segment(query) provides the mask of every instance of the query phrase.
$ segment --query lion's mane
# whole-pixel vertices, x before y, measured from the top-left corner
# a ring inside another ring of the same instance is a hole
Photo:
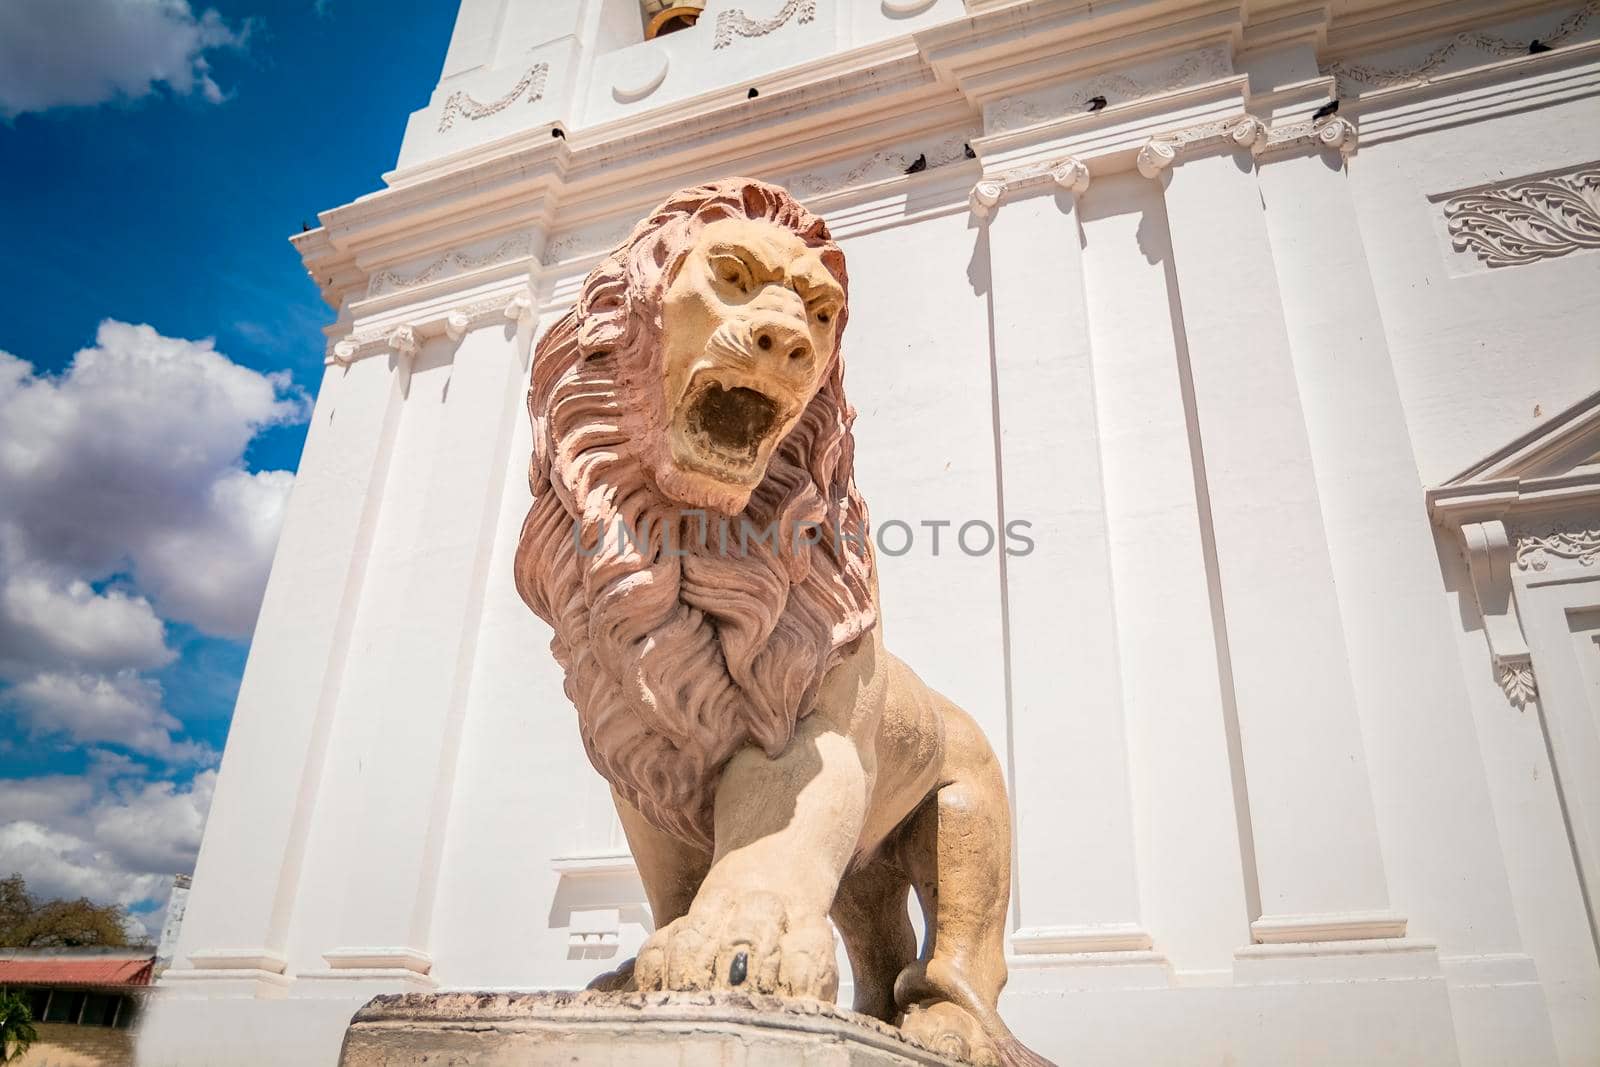
[[[529,395],[534,441],[530,475],[533,503],[523,527],[515,564],[517,588],[530,607],[555,629],[551,649],[563,669],[589,759],[620,795],[663,831],[709,850],[712,846],[712,803],[718,772],[735,752],[752,742],[774,757],[788,745],[798,720],[811,712],[822,678],[877,622],[866,509],[853,481],[853,410],[845,399],[839,341],[821,388],[771,459],[743,514],[732,518],[732,549],[659,490],[643,457],[664,454],[667,416],[662,409],[662,300],[702,227],[721,218],[765,219],[790,229],[820,254],[843,288],[848,288],[844,259],[823,222],[778,187],[747,179],[729,179],[681,191],[665,202],[587,277],[574,307],[549,328],[535,350]],[[762,531],[777,523],[777,541],[736,539],[741,520]],[[820,540],[790,535],[801,523],[821,526]],[[617,534],[618,523],[650,533],[638,543]],[[837,338],[842,339],[847,311],[839,311]]]

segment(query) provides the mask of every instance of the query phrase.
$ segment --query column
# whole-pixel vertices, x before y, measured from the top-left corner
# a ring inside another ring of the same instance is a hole
[[[1075,204],[1089,177],[1081,162],[1070,160],[1055,169],[1055,182],[985,181],[973,193],[978,210],[991,216],[987,226],[1002,524],[1027,521],[1032,552],[1001,558],[1007,613],[1017,882],[1012,950],[1020,954],[1149,950],[1151,939],[1140,923],[1126,740],[1082,262],[1082,239]]]
[[[1216,556],[1216,574],[1229,648],[1262,914],[1251,917],[1255,942],[1297,942],[1404,936],[1405,921],[1391,913],[1363,741],[1324,520],[1261,196],[1248,148],[1263,132],[1258,121],[1247,119],[1204,132],[1206,141],[1166,140],[1141,153],[1141,168],[1164,186]],[[1174,146],[1187,157],[1173,167]]]
[[[174,963],[162,981],[239,979],[269,994],[283,985],[288,911],[298,878],[332,716],[331,705],[359,597],[361,566],[371,539],[406,380],[405,361],[384,352],[346,363],[331,361],[321,385],[242,682]]]
[[[407,401],[407,413],[395,451],[395,479],[372,561],[358,634],[358,654],[351,662],[341,703],[372,717],[358,771],[342,914],[337,923],[337,943],[318,948],[329,969],[307,975],[319,979],[386,979],[415,984],[432,969],[429,941],[433,894],[454,779],[455,762],[487,582],[511,582],[510,573],[489,573],[514,420],[522,410],[522,380],[532,318],[527,299],[507,311],[518,317],[465,333],[459,344],[438,337],[419,355]]]

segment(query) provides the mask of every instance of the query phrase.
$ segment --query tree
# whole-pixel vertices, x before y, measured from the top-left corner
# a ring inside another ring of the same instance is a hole
[[[12,993],[0,994],[0,1063],[7,1063],[20,1058],[38,1038],[29,1006],[19,995]]]
[[[126,912],[118,905],[100,905],[81,897],[76,900],[57,899],[41,902],[28,892],[25,881],[18,873],[0,881],[0,946],[17,948],[84,947],[88,946],[129,947]]]

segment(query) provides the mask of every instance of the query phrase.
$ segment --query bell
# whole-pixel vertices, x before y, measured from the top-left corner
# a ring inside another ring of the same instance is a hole
[[[646,21],[644,35],[647,40],[695,25],[706,5],[705,0],[641,0],[643,14]]]

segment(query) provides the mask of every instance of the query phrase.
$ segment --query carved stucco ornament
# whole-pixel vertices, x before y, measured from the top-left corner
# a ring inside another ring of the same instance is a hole
[[[1268,128],[1262,120],[1249,114],[1228,119],[1210,122],[1153,137],[1141,148],[1136,157],[1136,167],[1144,177],[1152,179],[1174,163],[1180,154],[1190,147],[1219,143],[1224,143],[1256,153],[1268,143]]]
[[[351,332],[328,348],[327,362],[348,365],[360,359],[388,351],[406,359],[415,358],[424,337],[442,334],[458,342],[472,329],[495,322],[520,324],[531,319],[536,307],[532,291],[526,286],[516,292],[483,298],[452,308],[441,316],[433,315],[408,323],[367,328]]]
[[[1032,164],[986,178],[976,183],[970,195],[971,209],[981,219],[988,219],[1008,193],[1031,187],[1049,181],[1077,196],[1087,191],[1091,181],[1090,171],[1082,161],[1075,157],[1069,156],[1055,160]]]
[[[1502,59],[1519,58],[1529,55],[1530,45],[1536,40],[1550,49],[1559,47],[1581,31],[1596,14],[1600,14],[1600,0],[1587,0],[1551,29],[1534,37],[1513,40],[1480,31],[1466,31],[1458,33],[1417,60],[1392,67],[1381,68],[1340,60],[1322,66],[1322,73],[1336,78],[1340,95],[1348,95],[1348,90],[1357,85],[1385,88],[1427,83],[1456,53],[1475,51]]]
[[[764,19],[753,18],[740,9],[728,9],[718,14],[714,32],[713,49],[721,49],[731,45],[735,37],[755,38],[766,35],[780,28],[793,19],[799,24],[807,24],[814,20],[816,12],[816,0],[785,0],[781,8],[773,15]]]
[[[1513,550],[1505,524],[1497,519],[1478,523],[1465,523],[1459,528],[1467,554],[1473,589],[1484,623],[1484,631],[1490,647],[1497,679],[1510,702],[1520,709],[1537,699],[1537,687],[1531,662],[1531,653],[1522,629],[1510,572]]]
[[[1334,116],[1324,120],[1310,119],[1300,122],[1272,126],[1268,130],[1266,141],[1259,151],[1264,155],[1290,150],[1303,145],[1310,145],[1339,152],[1341,156],[1348,156],[1355,151],[1357,140],[1356,124],[1341,116]]]
[[[496,114],[525,96],[529,104],[542,100],[550,69],[549,63],[541,62],[528,69],[508,93],[489,102],[479,102],[464,90],[457,90],[446,99],[437,130],[442,134],[453,127],[457,116],[476,121]]]
[[[368,297],[376,296],[417,287],[446,276],[499,264],[530,253],[532,242],[531,234],[523,233],[506,239],[480,255],[453,250],[414,273],[406,274],[387,269],[374,274],[368,285]]]
[[[1524,570],[1545,571],[1553,559],[1571,561],[1585,567],[1594,566],[1600,559],[1600,528],[1587,529],[1554,529],[1540,533],[1527,533],[1518,538],[1515,556],[1517,567]]]
[[[1600,166],[1588,166],[1567,173],[1513,183],[1456,196],[1445,201],[1443,210],[1454,249],[1470,252],[1490,268],[1526,264],[1583,250],[1600,248]]]
[[[391,350],[398,356],[408,359],[414,358],[418,353],[420,346],[416,331],[409,325],[401,325],[390,331],[386,338],[386,342]]]

